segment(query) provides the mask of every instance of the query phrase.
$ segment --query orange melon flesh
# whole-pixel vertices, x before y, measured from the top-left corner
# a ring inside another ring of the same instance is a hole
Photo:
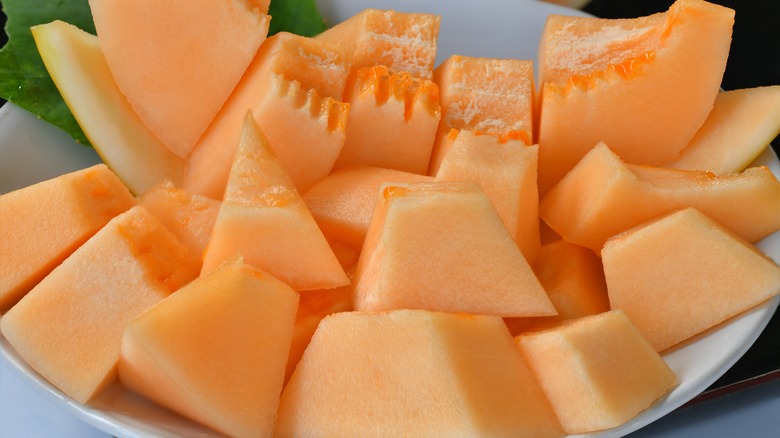
[[[335,169],[362,164],[395,169],[415,173],[426,174],[434,139],[441,114],[439,104],[438,86],[431,81],[417,78],[405,72],[393,72],[384,65],[353,69],[344,99],[350,106],[345,142],[333,167]]]
[[[695,207],[749,241],[754,242],[780,229],[780,183],[767,167],[750,168],[741,173],[735,173],[718,176],[702,171],[689,171],[646,166],[626,165],[603,142],[587,154],[583,159],[540,203],[540,217],[567,241],[591,248],[598,253],[608,238],[643,222],[684,207]]]
[[[383,186],[363,247],[354,280],[355,309],[368,311],[389,310],[402,308],[508,316],[539,316],[556,314],[554,308],[527,262],[507,231],[484,192],[473,182],[435,182]]]
[[[175,294],[160,302],[127,324],[122,341],[118,372],[121,383],[126,387],[160,404],[225,434],[236,437],[271,436],[280,394],[299,295],[288,286],[270,275],[246,264],[237,258],[227,262],[209,274],[197,279]]]
[[[155,135],[176,155],[185,158],[241,78],[267,34],[270,18],[267,14],[268,1],[233,0],[217,3],[207,0],[184,0],[119,2],[103,0],[90,0],[90,6],[101,47],[118,86],[140,117]]]
[[[542,89],[539,131],[540,157],[540,190],[544,194],[572,168],[587,151],[602,141],[612,146],[625,161],[636,164],[658,165],[677,156],[707,118],[719,89],[729,52],[734,16],[734,10],[700,0],[677,0],[667,12],[634,19],[604,19],[585,17],[550,16],[543,32],[539,52]]]
[[[707,170],[717,175],[744,170],[770,143],[780,132],[780,85],[741,89],[720,92],[716,98],[712,111],[696,134],[676,158],[663,164],[664,167],[693,170]]]
[[[434,72],[434,81],[439,87],[441,99],[442,115],[429,167],[429,173],[435,175],[450,144],[446,140],[451,129],[468,130],[497,135],[504,140],[511,139],[520,140],[527,145],[533,144],[535,133],[533,127],[534,89],[534,75],[533,62],[528,60],[482,58],[454,55],[443,62]]]
[[[29,365],[69,397],[80,403],[86,403],[116,377],[116,368],[125,323],[195,278],[198,264],[185,247],[153,216],[142,207],[135,206],[112,220],[66,259],[2,317],[0,324],[3,335]]]
[[[318,40],[352,45],[351,60],[353,68],[369,67],[377,65],[383,65],[396,72],[405,72],[422,79],[432,79],[437,49],[437,43],[440,26],[440,16],[431,14],[410,13],[387,10],[367,9],[328,29],[316,37]]]
[[[208,273],[224,262],[239,254],[243,256],[246,262],[263,270],[285,282],[297,291],[337,287],[349,284],[349,280],[290,178],[282,168],[257,125],[251,113],[247,113],[241,139],[224,199],[220,207],[210,241],[203,257],[202,273]]]
[[[523,335],[516,338],[516,342],[530,368],[532,369],[558,417],[565,432],[569,434],[589,433],[617,426],[626,422],[651,405],[676,385],[675,375],[659,355],[648,343],[624,313],[617,310],[578,319],[557,328]]]
[[[508,231],[528,261],[533,262],[541,244],[538,211],[537,165],[538,153],[538,146],[526,146],[521,140],[510,140],[503,143],[494,135],[477,135],[469,131],[459,131],[452,143],[443,159],[436,175],[436,181],[476,181],[488,197]]]
[[[241,81],[193,150],[188,162],[183,185],[189,191],[222,200],[246,111],[251,109],[269,141],[272,149],[293,179],[299,191],[304,192],[329,173],[344,143],[348,105],[340,101],[342,97],[350,69],[348,60],[341,45],[327,43],[283,32],[268,38],[263,44]]]
[[[332,315],[323,320],[302,360],[282,394],[275,433],[279,437],[306,436],[508,436],[562,437],[559,425],[533,377],[498,317],[449,314],[416,310],[400,310],[380,313],[349,312]]]
[[[385,183],[399,183],[433,181],[432,177],[396,170],[370,166],[355,166],[335,171],[319,182],[303,195],[303,199],[324,234],[331,240],[341,242],[357,249],[361,248],[372,217],[380,187]]]
[[[607,242],[601,252],[611,308],[623,310],[656,350],[661,351],[673,346],[780,293],[780,267],[749,243],[730,232],[696,209],[687,208],[614,237]]]
[[[14,191],[0,195],[0,298],[0,313],[6,312],[31,289],[76,249],[114,217],[135,205],[137,201],[117,177],[104,163],[67,174]]]

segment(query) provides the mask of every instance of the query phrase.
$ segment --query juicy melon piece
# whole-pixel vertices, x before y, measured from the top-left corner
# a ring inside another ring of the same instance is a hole
[[[730,46],[734,16],[734,10],[700,0],[677,0],[667,12],[634,19],[603,19],[586,17],[550,16],[543,32],[539,50],[542,90],[539,132],[540,156],[540,190],[544,194],[574,166],[587,151],[601,141],[610,145],[625,161],[636,164],[657,165],[676,157],[698,130],[711,110],[723,76]]]
[[[246,264],[239,258],[234,258],[208,274],[196,280],[127,323],[122,340],[118,371],[120,382],[126,387],[166,407],[230,436],[239,437],[271,436],[280,394],[299,295],[288,286],[270,275]]]
[[[281,437],[304,436],[509,436],[553,437],[562,435],[559,425],[532,374],[524,363],[509,334],[498,317],[449,314],[416,310],[400,310],[380,313],[347,312],[329,316],[323,320],[302,360],[282,394],[275,435]]]
[[[707,170],[717,175],[744,170],[770,143],[780,132],[780,85],[741,89],[720,92],[716,98],[712,111],[699,130],[677,158],[663,164],[664,167],[693,170]]]
[[[50,382],[79,403],[85,403],[116,378],[116,368],[125,323],[195,278],[198,273],[198,260],[191,258],[189,251],[152,215],[141,206],[136,206],[113,219],[58,266],[0,319],[0,328],[8,341],[28,364]]]
[[[337,287],[349,284],[349,280],[300,195],[274,155],[251,113],[247,113],[241,139],[224,199],[220,207],[210,241],[203,257],[202,273],[210,272],[222,263],[240,254],[247,263],[262,269],[286,283],[297,291]]]
[[[131,2],[103,0],[90,0],[89,4],[100,44],[117,85],[140,117],[155,135],[176,155],[185,158],[241,78],[267,34],[270,17],[266,14],[269,1],[233,0],[215,2],[208,0],[136,0]]]
[[[369,67],[377,65],[383,65],[396,72],[407,72],[413,76],[425,79],[432,79],[437,49],[437,43],[440,26],[440,16],[431,14],[401,12],[390,10],[367,9],[315,36],[318,40],[352,45],[351,62],[354,68]]]
[[[389,310],[402,308],[508,316],[532,316],[555,315],[554,307],[527,262],[507,231],[487,197],[476,182],[433,182],[386,186],[381,190],[360,257],[354,281],[355,309],[368,311]]]
[[[651,405],[676,385],[676,376],[660,356],[648,343],[624,313],[618,310],[578,319],[554,329],[522,335],[515,339],[528,365],[532,369],[558,417],[566,434],[578,434],[592,432],[617,426],[626,422]]]
[[[73,172],[14,191],[0,196],[0,294],[0,313],[7,311],[61,262],[114,217],[136,205],[136,200],[117,177],[104,163]]]
[[[780,293],[780,267],[749,243],[735,235],[696,209],[686,208],[611,238],[603,247],[602,257],[611,308],[623,310],[656,350],[661,351],[673,346]]]
[[[504,140],[511,139],[520,140],[527,145],[533,144],[535,132],[533,126],[534,100],[534,75],[533,62],[528,60],[482,58],[453,55],[443,62],[434,72],[434,81],[439,86],[442,114],[428,172],[435,175],[450,144],[445,140],[451,129],[468,130],[496,135]]]
[[[184,170],[184,161],[169,150],[146,126],[134,111],[114,81],[98,41],[97,37],[61,21],[54,21],[47,24],[33,26],[31,30],[36,46],[47,69],[64,100],[100,157],[119,177],[135,195],[139,195],[155,184],[168,178],[178,185],[182,181]]]
[[[588,153],[566,177],[543,198],[540,204],[540,217],[567,241],[589,247],[598,253],[608,238],[641,223],[685,207],[695,207],[749,241],[754,242],[780,229],[780,183],[767,167],[749,168],[743,172],[718,176],[706,171],[691,171],[625,164],[618,156],[602,143]]]
[[[344,99],[350,106],[345,142],[334,165],[334,169],[357,165],[369,165],[422,174],[426,173],[435,135],[441,114],[440,110],[438,88],[432,81],[416,78],[405,72],[393,72],[384,65],[353,69]]]

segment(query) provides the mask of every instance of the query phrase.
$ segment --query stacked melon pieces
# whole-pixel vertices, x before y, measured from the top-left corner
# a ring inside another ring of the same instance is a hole
[[[780,267],[753,244],[780,229],[780,181],[765,167],[746,168],[780,129],[780,86],[723,92],[718,90],[729,48],[734,11],[699,0],[678,0],[667,12],[628,21],[550,16],[542,37],[538,94],[532,61],[453,56],[435,67],[440,18],[430,14],[367,10],[311,39],[282,32],[266,39],[268,1],[91,1],[98,37],[59,21],[32,28],[39,50],[59,90],[106,163],[0,196],[0,327],[5,338],[31,367],[77,402],[88,403],[113,381],[195,421],[229,436],[558,436],[610,429],[628,421],[669,393],[678,382],[660,354],[780,294]]]

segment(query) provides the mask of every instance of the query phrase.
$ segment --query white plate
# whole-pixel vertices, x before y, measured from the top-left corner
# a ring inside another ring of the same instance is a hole
[[[428,12],[442,15],[438,63],[451,54],[522,59],[535,59],[538,43],[546,16],[551,13],[581,15],[581,12],[544,3],[524,0],[484,0],[476,4],[467,0],[319,0],[320,9],[329,23],[336,23],[368,7],[414,12]],[[747,350],[767,324],[778,305],[780,298],[776,298],[699,336],[663,356],[680,380],[680,385],[666,397],[628,423],[597,436],[622,436],[660,418],[699,394],[730,368]],[[3,360],[37,391],[79,418],[103,431],[119,437],[212,437],[218,434],[144,400],[115,384],[86,406],[72,401],[30,369],[0,335],[0,350]],[[96,163],[100,160],[92,150],[76,144],[64,133],[8,103],[0,111],[0,193],[4,193],[27,185]],[[757,245],[776,261],[780,259],[780,233],[775,233]],[[780,175],[780,162],[769,148],[755,163],[769,166],[776,175]]]

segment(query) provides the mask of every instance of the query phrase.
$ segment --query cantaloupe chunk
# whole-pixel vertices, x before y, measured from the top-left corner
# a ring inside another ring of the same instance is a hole
[[[426,174],[436,132],[441,115],[438,88],[432,81],[417,78],[405,72],[393,72],[384,65],[353,69],[343,100],[350,105],[349,122],[346,127],[346,140],[334,165],[334,169],[357,165],[369,165],[422,174]]]
[[[193,150],[189,158],[183,186],[190,191],[217,199],[222,198],[240,135],[242,123],[247,110],[251,108],[272,149],[292,178],[299,191],[304,192],[330,171],[344,143],[348,106],[341,101],[350,69],[344,46],[331,44],[288,33],[282,32],[266,39],[241,81]]]
[[[532,263],[541,244],[538,213],[539,203],[537,181],[537,172],[538,146],[526,146],[521,140],[509,140],[502,142],[495,135],[476,135],[470,131],[452,131],[456,136],[444,157],[436,175],[436,181],[476,181],[488,197],[508,231],[528,261]]]
[[[440,27],[440,16],[431,14],[401,12],[390,10],[367,9],[335,25],[316,37],[318,40],[352,45],[351,62],[354,68],[369,67],[382,64],[395,72],[406,72],[416,77],[427,79],[432,79],[437,49],[438,36]]]
[[[598,253],[608,238],[643,222],[684,207],[695,207],[749,241],[754,242],[780,229],[780,183],[767,167],[749,168],[743,172],[718,176],[705,171],[690,171],[626,164],[602,142],[587,154],[568,175],[540,201],[540,217],[566,240],[591,248]]]
[[[656,350],[662,351],[699,333],[780,293],[780,267],[749,243],[738,237],[695,209],[689,207],[611,238],[603,247],[602,257],[611,307],[623,310]]]
[[[198,273],[198,260],[191,258],[188,250],[150,213],[140,206],[136,206],[113,219],[58,266],[0,319],[0,327],[6,339],[29,365],[65,394],[80,403],[85,403],[116,378],[116,368],[125,323],[195,278]]]
[[[0,313],[5,312],[76,249],[114,217],[135,205],[137,201],[112,171],[104,163],[67,174],[4,194],[0,198],[0,291]]]
[[[720,92],[715,100],[714,107],[702,126],[677,158],[663,164],[663,166],[681,169],[711,171],[717,175],[744,170],[770,143],[780,132],[780,85],[724,91]]]
[[[534,372],[566,433],[577,434],[597,431],[617,426],[629,420],[650,406],[676,385],[676,376],[660,356],[647,342],[622,311],[612,311],[581,318],[554,329],[522,335],[515,339],[529,366]]]
[[[509,334],[498,317],[447,314],[427,311],[400,310],[380,313],[347,312],[330,316],[323,320],[302,360],[282,394],[275,433],[277,437],[311,436],[525,436],[542,437],[563,435],[559,425],[532,374],[524,363]]]
[[[247,112],[240,142],[224,199],[220,207],[210,241],[203,257],[202,273],[209,272],[221,264],[237,255],[242,255],[247,263],[260,268],[283,281],[298,291],[337,287],[349,284],[349,280],[290,178],[277,160],[251,114]]]
[[[435,175],[448,148],[449,144],[446,139],[451,129],[468,130],[497,135],[503,140],[512,139],[523,141],[527,145],[533,144],[535,132],[533,127],[534,99],[534,76],[533,61],[527,60],[482,58],[452,55],[434,70],[434,81],[439,87],[442,111],[442,115],[429,167],[429,173]]]
[[[176,155],[186,157],[241,78],[267,34],[270,18],[267,14],[269,1],[235,0],[216,2],[208,0],[142,0],[126,1],[90,0],[90,7],[100,43],[115,81],[139,116],[156,136]]]
[[[553,305],[485,194],[476,182],[433,182],[386,186],[381,190],[360,257],[354,281],[355,295],[354,307],[358,310],[386,310],[403,308],[509,316],[539,316],[556,314]]]
[[[369,166],[355,166],[335,171],[319,182],[304,194],[303,198],[318,225],[330,240],[344,243],[356,249],[361,248],[373,214],[380,187],[385,183],[399,183],[433,181],[432,177],[398,170]]]
[[[239,257],[229,261],[210,273],[193,281],[179,292],[165,299],[128,323],[124,332],[118,369],[119,379],[124,386],[190,418],[233,437],[271,436],[274,425],[299,295],[288,286],[270,275],[246,264]]]
[[[734,16],[734,10],[700,0],[677,0],[667,12],[634,19],[603,19],[587,17],[550,16],[543,31],[539,52],[542,89],[539,132],[540,156],[540,191],[545,193],[574,166],[585,153],[600,141],[607,143],[625,160],[630,163],[657,165],[676,157],[698,130],[711,110],[723,76],[730,46]]]

